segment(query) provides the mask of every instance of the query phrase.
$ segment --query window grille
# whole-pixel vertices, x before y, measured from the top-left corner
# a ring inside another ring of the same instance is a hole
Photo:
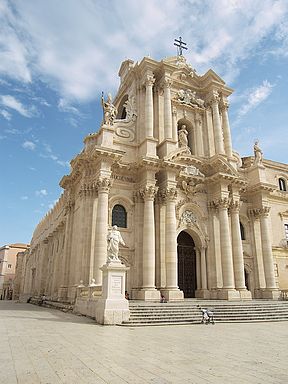
[[[115,225],[116,225],[121,228],[127,228],[127,213],[125,209],[122,205],[117,204],[113,207],[112,214],[112,226]]]

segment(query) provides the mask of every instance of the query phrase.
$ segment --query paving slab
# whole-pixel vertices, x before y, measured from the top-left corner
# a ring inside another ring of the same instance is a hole
[[[195,324],[191,325],[144,327],[139,328],[97,325],[93,319],[62,312],[58,310],[10,301],[0,301],[0,384],[60,384],[65,383],[90,384],[124,384],[128,383],[135,384],[189,384],[288,384],[288,322],[248,323],[236,323],[209,325]]]

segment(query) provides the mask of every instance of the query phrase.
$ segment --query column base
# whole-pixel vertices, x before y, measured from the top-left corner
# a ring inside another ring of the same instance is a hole
[[[195,295],[196,298],[207,299],[211,299],[211,294],[209,290],[204,290],[200,289],[202,290],[196,290]],[[215,299],[217,298],[217,294],[215,298]]]
[[[244,290],[240,290],[238,291],[240,295],[240,300],[244,300],[242,301],[248,300],[252,300],[252,296],[251,292],[246,289],[242,289]]]
[[[239,291],[238,291],[234,289],[228,289],[224,288],[218,291],[218,293],[217,298],[220,300],[226,300],[231,301],[235,300],[236,301],[240,301],[240,295]]]
[[[156,151],[157,140],[153,138],[147,138],[140,144],[139,149],[139,155],[143,157],[147,157],[145,156],[152,157],[159,159],[158,158]]]
[[[162,158],[169,155],[169,154],[177,149],[177,142],[172,139],[166,139],[160,143],[157,147],[159,157]]]
[[[280,293],[278,289],[266,289],[268,288],[261,290],[261,297],[262,299],[279,300]]]
[[[159,291],[155,289],[143,288],[138,291],[138,293],[136,290],[135,295],[136,296],[135,298],[136,300],[151,301],[160,301],[160,291]],[[134,298],[134,295],[133,296]]]
[[[165,299],[169,302],[176,301],[182,301],[184,300],[184,296],[183,291],[177,288],[178,289],[172,289],[166,288],[168,289],[163,288],[165,289],[161,289],[161,294],[164,295]]]

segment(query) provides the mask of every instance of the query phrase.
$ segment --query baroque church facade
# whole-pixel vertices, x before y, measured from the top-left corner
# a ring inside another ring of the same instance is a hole
[[[106,101],[102,98],[104,118],[98,131],[84,138],[84,149],[71,162],[71,172],[59,181],[64,192],[54,207],[36,227],[29,250],[21,258],[17,274],[21,282],[19,290],[20,298],[45,295],[52,300],[75,302],[78,295],[90,289],[94,292],[90,298],[97,300],[102,284],[102,273],[100,269],[107,261],[107,231],[116,224],[126,245],[120,247],[119,258],[129,269],[126,276],[126,288],[131,298],[136,300],[157,301],[162,293],[169,302],[191,298],[238,300],[249,300],[254,298],[277,299],[288,287],[288,165],[264,159],[258,144],[254,145],[254,156],[243,158],[233,150],[228,112],[228,100],[232,90],[212,69],[200,77],[188,63],[183,55],[158,61],[145,56],[141,62],[124,61],[119,69],[120,85],[113,103],[110,94]]]

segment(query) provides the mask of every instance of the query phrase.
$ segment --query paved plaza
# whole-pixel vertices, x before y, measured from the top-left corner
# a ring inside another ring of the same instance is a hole
[[[249,384],[288,383],[288,322],[260,323],[243,323],[207,325],[161,326],[132,328],[117,326],[100,326],[90,319],[51,309],[7,301],[0,301],[0,384],[34,384],[38,383],[49,384],[67,383],[72,384],[101,383],[122,384],[127,383],[140,384],[144,383],[163,384],[169,383],[222,384],[242,383]]]

